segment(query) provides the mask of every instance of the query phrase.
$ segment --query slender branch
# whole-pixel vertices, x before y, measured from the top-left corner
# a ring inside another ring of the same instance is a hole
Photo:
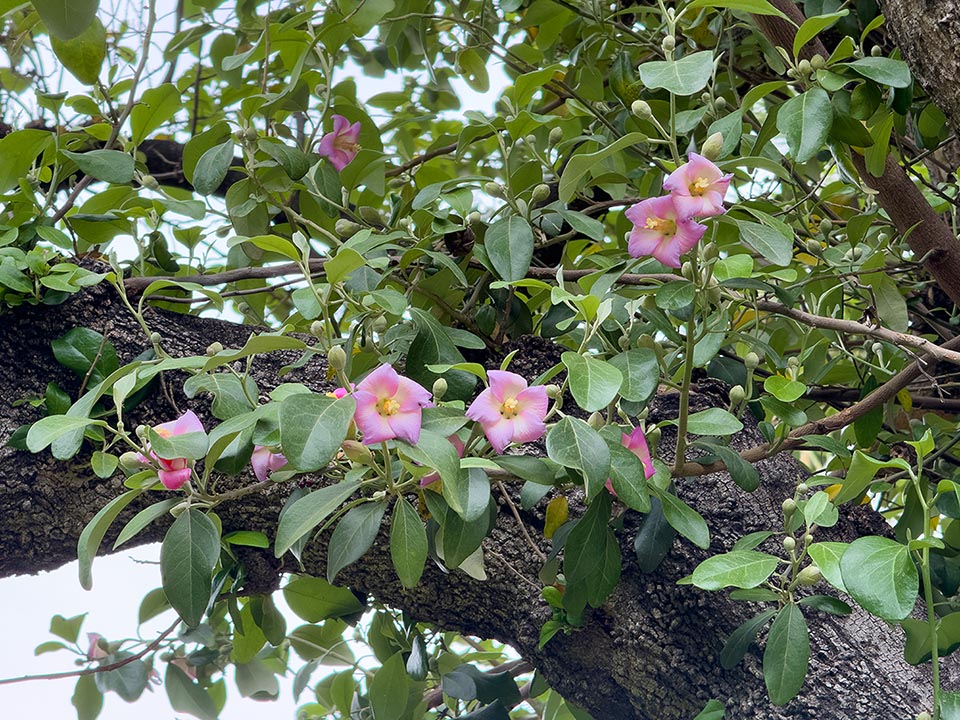
[[[159,646],[180,624],[179,617],[175,622],[142,650],[131,656],[109,664],[72,671],[24,676],[13,678],[0,679],[0,685],[11,684],[35,680],[49,680],[83,676],[106,672],[120,668],[142,658],[159,647]]]

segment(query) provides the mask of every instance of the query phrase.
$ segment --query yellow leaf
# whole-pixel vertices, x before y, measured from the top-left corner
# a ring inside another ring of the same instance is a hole
[[[566,496],[561,495],[550,500],[547,506],[544,532],[545,538],[551,538],[557,529],[567,521],[568,517],[568,502]]]

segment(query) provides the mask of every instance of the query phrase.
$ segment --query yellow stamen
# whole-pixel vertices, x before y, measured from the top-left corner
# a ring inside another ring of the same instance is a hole
[[[675,234],[676,230],[676,225],[675,221],[667,218],[661,218],[652,216],[647,218],[645,225],[646,228],[654,231],[666,236],[671,236]]]
[[[519,403],[516,398],[511,397],[503,401],[501,411],[501,415],[509,419],[514,417],[518,411]]]
[[[392,398],[387,398],[378,403],[378,411],[381,416],[391,416],[400,411],[400,403]]]
[[[710,186],[711,182],[708,178],[698,177],[689,185],[690,194],[694,196],[702,196]]]

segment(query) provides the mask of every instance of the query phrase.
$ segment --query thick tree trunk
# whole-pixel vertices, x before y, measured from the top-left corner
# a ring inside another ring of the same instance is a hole
[[[727,718],[809,718],[846,720],[911,717],[929,706],[929,673],[903,663],[901,631],[858,611],[845,618],[809,613],[813,651],[808,679],[800,696],[784,708],[774,708],[765,697],[759,651],[753,649],[737,669],[723,672],[716,658],[729,632],[759,609],[751,603],[731,603],[723,593],[709,593],[677,584],[706,554],[679,539],[659,569],[649,575],[639,572],[631,549],[638,515],[627,516],[622,532],[624,579],[604,606],[588,613],[585,627],[568,636],[560,634],[539,651],[537,633],[550,612],[539,596],[538,565],[509,511],[502,509],[493,536],[484,544],[488,579],[484,583],[430,566],[417,589],[404,590],[394,576],[384,534],[366,557],[341,573],[340,581],[438,626],[508,642],[542,671],[555,688],[598,718],[689,719],[712,697],[727,703]],[[83,462],[59,463],[45,453],[36,456],[2,447],[0,461],[0,578],[52,568],[75,558],[77,536],[91,516],[122,489],[120,479],[98,480]],[[10,404],[41,395],[50,379],[76,390],[77,382],[54,361],[49,342],[74,326],[89,326],[108,335],[126,361],[149,345],[142,331],[121,307],[112,289],[100,286],[58,307],[24,307],[3,316],[0,334],[0,443],[19,425],[39,417],[29,403]],[[680,482],[680,494],[703,513],[713,534],[712,552],[719,552],[748,531],[779,527],[781,503],[804,472],[791,458],[784,456],[759,464],[765,482],[755,493],[745,494],[722,473]],[[237,348],[248,338],[250,328],[212,320],[155,311],[148,319],[172,354],[197,354],[213,341]],[[272,536],[287,487],[279,485],[270,492],[218,509],[225,529],[259,529]],[[256,550],[245,558],[251,569],[250,590],[274,589],[282,572],[295,570]],[[866,508],[848,512],[830,538],[850,540],[861,534],[883,532],[885,523]],[[168,420],[177,412],[159,391],[136,410],[140,421]],[[258,360],[255,373],[262,390],[276,383],[276,370],[291,357]],[[317,388],[324,387],[325,368],[315,360],[291,378]],[[322,575],[325,567],[323,542],[310,544],[305,559],[309,571]],[[537,508],[523,516],[534,537],[542,537],[542,519]],[[174,376],[167,385],[182,410],[186,405]],[[659,398],[653,413],[670,414],[670,398]],[[139,541],[157,541],[164,529],[158,526],[143,534]]]

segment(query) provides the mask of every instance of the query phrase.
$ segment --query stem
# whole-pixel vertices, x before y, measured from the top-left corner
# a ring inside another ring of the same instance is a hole
[[[696,313],[692,313],[686,324],[686,334],[683,361],[683,373],[679,399],[678,428],[674,466],[674,475],[679,476],[685,463],[685,455],[687,444],[686,434],[688,421],[690,388],[692,383],[693,365],[692,361],[695,347],[695,333]],[[691,257],[691,261],[693,269],[692,277],[697,278],[697,257],[695,252]]]
[[[937,631],[937,622],[934,609],[933,590],[931,579],[929,559],[929,548],[925,546],[922,550],[921,567],[924,590],[924,598],[927,609],[927,617],[930,633],[933,693],[933,720],[940,720],[940,698],[941,694],[939,672],[939,653]]]

